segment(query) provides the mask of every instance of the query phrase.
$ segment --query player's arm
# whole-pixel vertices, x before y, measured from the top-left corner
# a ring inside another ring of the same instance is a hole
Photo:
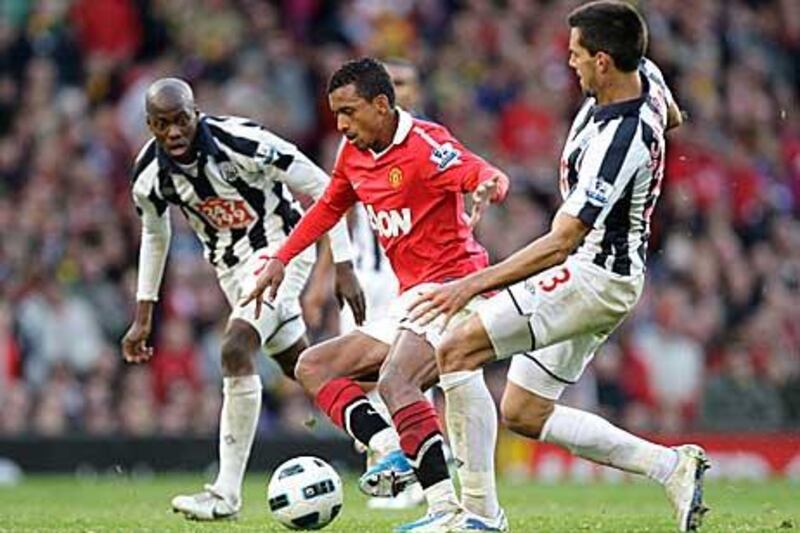
[[[327,174],[300,151],[295,149],[293,161],[283,174],[282,179],[291,189],[307,195],[318,201],[323,195],[330,181]],[[343,218],[337,222],[328,233],[334,263],[349,263],[352,268],[353,251],[347,227],[347,221]]]
[[[470,225],[474,227],[489,204],[502,202],[506,198],[510,182],[506,174],[466,148],[446,130],[428,132],[423,137],[432,147],[431,164],[435,165],[434,185],[445,190],[464,193],[472,193],[472,209]]]
[[[145,361],[152,356],[152,348],[146,345],[152,329],[152,316],[164,272],[171,236],[171,227],[166,203],[143,193],[135,188],[134,199],[137,211],[140,215],[142,225],[137,282],[137,301],[134,320],[122,341],[123,356],[126,361],[136,363]]]
[[[549,232],[500,263],[424,294],[412,304],[411,320],[424,319],[419,323],[426,324],[440,315],[446,315],[445,324],[476,295],[513,284],[564,262],[583,240],[592,227],[602,225],[613,207],[620,198],[630,181],[636,174],[648,152],[641,147],[633,148],[639,129],[637,117],[630,117],[606,128],[587,148],[575,187],[556,215]]]
[[[283,279],[285,267],[293,258],[315,242],[335,225],[358,199],[348,180],[339,172],[335,170],[330,183],[322,196],[302,218],[277,253],[257,272],[258,278],[255,289],[242,301],[241,306],[247,306],[251,301],[256,301],[256,317],[260,316],[263,293],[269,289],[267,296],[269,300],[273,300]]]
[[[667,120],[666,129],[670,130],[682,125],[685,120],[685,113],[681,110],[664,78],[660,69],[654,62],[647,58],[643,58],[641,65],[641,70],[651,81],[660,87],[664,94],[667,105]]]
[[[354,254],[349,235],[348,226],[346,217],[342,217],[327,234],[330,250],[334,265],[333,269],[335,274],[334,293],[340,308],[347,302],[353,312],[354,318],[357,324],[362,324],[366,315],[366,299],[355,272],[353,261]],[[322,196],[331,180],[325,172],[310,160],[301,151],[296,151],[293,162],[286,171],[282,179],[294,190],[298,191],[310,196],[317,202]]]

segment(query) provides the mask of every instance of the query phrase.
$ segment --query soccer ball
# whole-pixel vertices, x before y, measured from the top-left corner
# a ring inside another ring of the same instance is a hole
[[[278,521],[290,529],[301,529],[306,530],[322,528],[334,520],[341,510],[343,501],[342,483],[340,477],[330,465],[321,459],[310,456],[301,456],[289,460],[280,465],[273,474],[268,486],[267,495],[269,508]]]

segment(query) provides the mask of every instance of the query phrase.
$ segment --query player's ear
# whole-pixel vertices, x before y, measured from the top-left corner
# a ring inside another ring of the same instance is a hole
[[[607,73],[610,68],[614,65],[613,58],[607,53],[602,51],[598,51],[595,56],[595,61],[598,68],[599,72],[603,73]]]
[[[388,97],[384,94],[380,94],[373,99],[373,103],[381,114],[387,114],[392,111],[392,106],[390,105]]]

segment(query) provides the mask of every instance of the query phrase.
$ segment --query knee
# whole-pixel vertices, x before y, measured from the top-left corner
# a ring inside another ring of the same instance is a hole
[[[468,320],[451,329],[437,348],[437,362],[440,373],[447,373],[461,371],[469,371],[478,369],[485,363],[481,340],[473,320]]]
[[[512,431],[527,437],[534,439],[539,439],[546,422],[553,411],[554,405],[552,402],[523,402],[515,401],[504,396],[501,405],[501,413],[502,423]]]
[[[255,367],[253,359],[255,353],[258,348],[258,340],[256,334],[254,339],[248,334],[233,329],[228,332],[223,340],[221,354],[223,373],[226,376],[237,376],[250,375],[255,373]]]
[[[310,394],[314,395],[328,379],[326,371],[326,366],[319,355],[319,351],[312,347],[302,352],[299,357],[294,368],[294,375],[299,384]]]
[[[446,373],[464,370],[463,365],[466,353],[464,349],[464,344],[462,341],[462,326],[458,326],[449,333],[438,346],[436,356],[440,373]]]

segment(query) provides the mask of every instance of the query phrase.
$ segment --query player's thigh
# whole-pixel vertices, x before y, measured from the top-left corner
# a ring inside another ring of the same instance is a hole
[[[565,264],[555,267],[506,289],[478,306],[477,311],[498,357],[506,357],[517,353],[541,349],[588,332],[607,336],[622,321],[638,299],[641,292],[641,279],[627,280],[615,278],[598,268],[584,265],[574,260],[568,260]]]
[[[297,343],[304,335],[306,330],[299,301],[299,294],[310,267],[309,263],[304,257],[301,261],[294,260],[287,268],[286,289],[279,292],[278,297],[272,302],[264,302],[259,317],[255,313],[255,302],[245,306],[240,305],[241,298],[252,290],[257,278],[255,274],[262,261],[255,254],[246,262],[220,277],[220,285],[232,308],[230,321],[238,320],[249,324],[258,334],[263,348],[270,356],[287,350]]]
[[[391,382],[392,387],[406,386],[416,389],[424,389],[430,387],[437,381],[438,375],[434,348],[425,338],[409,330],[401,329],[398,333],[380,370],[380,382],[385,383]]]
[[[373,375],[379,370],[389,351],[389,346],[358,331],[354,331],[345,335],[334,338],[308,348],[300,355],[296,368],[296,376],[306,388],[316,389],[331,379],[342,377],[357,379],[361,377]]]
[[[604,334],[586,333],[538,350],[517,354],[512,358],[507,377],[508,381],[533,394],[554,401],[559,399],[567,387],[577,382],[599,347],[608,337]]]

